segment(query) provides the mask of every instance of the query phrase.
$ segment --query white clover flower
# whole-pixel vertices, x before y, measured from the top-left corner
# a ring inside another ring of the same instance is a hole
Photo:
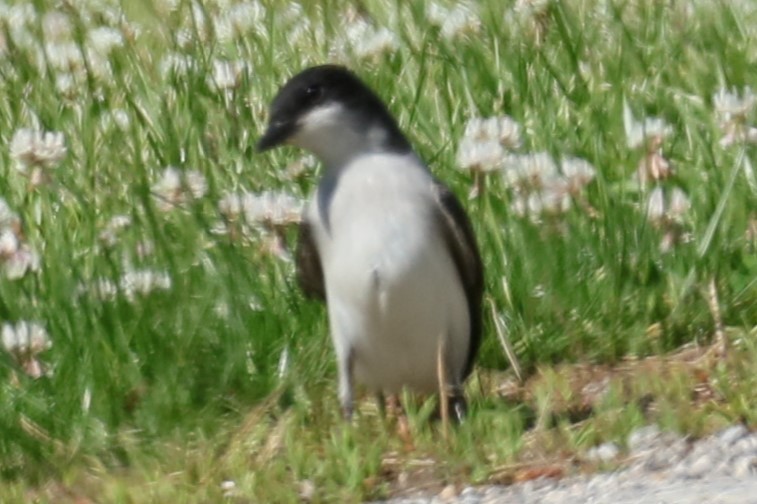
[[[579,158],[565,157],[561,160],[560,168],[563,176],[567,181],[571,187],[571,191],[579,190],[589,184],[596,177],[596,169],[587,161]]]
[[[646,214],[649,221],[656,225],[663,227],[682,223],[691,207],[691,203],[684,191],[677,187],[672,188],[666,199],[664,191],[659,185],[652,190],[648,196],[646,207]]]
[[[180,170],[169,165],[162,173],[160,178],[151,188],[153,195],[158,201],[159,207],[164,210],[169,210],[180,203],[182,188],[182,179]]]
[[[373,58],[381,56],[382,54],[395,52],[399,46],[399,41],[395,34],[386,28],[382,27],[375,27],[361,16],[356,16],[354,20],[348,21],[344,29],[344,36],[338,43],[336,50],[337,54],[342,54],[351,52],[356,56],[360,58]]]
[[[179,28],[176,32],[175,37],[177,46],[183,49],[189,49],[195,38],[194,35],[195,34],[194,30],[187,28]],[[161,63],[161,72],[165,76],[166,73],[174,72],[178,74],[186,74],[186,69],[183,71],[179,71],[179,67],[175,68],[166,67]],[[166,58],[164,58],[162,63],[167,63]]]
[[[757,129],[747,124],[748,117],[754,109],[757,99],[750,88],[745,88],[741,96],[735,92],[730,92],[725,89],[721,89],[712,97],[716,113],[720,116],[720,126],[724,134],[719,142],[721,146],[726,147],[733,144],[748,143],[757,143]]]
[[[15,324],[5,322],[2,327],[2,333],[0,337],[2,344],[6,351],[12,355],[21,366],[26,374],[34,378],[39,378],[45,374],[44,364],[38,360],[37,355],[50,348],[52,344],[49,336],[43,325],[37,322],[25,321],[20,321]]]
[[[361,39],[355,46],[355,52],[358,57],[367,58],[378,56],[382,54],[395,52],[399,48],[399,43],[395,34],[386,28],[379,28],[373,32],[367,37]]]
[[[265,33],[265,27],[264,23],[266,11],[265,7],[261,3],[253,1],[249,1],[240,3],[224,9],[224,12],[213,20],[214,28],[216,36],[221,42],[230,42],[247,35],[251,32],[260,33]]]
[[[247,222],[251,224],[260,224],[271,227],[280,227],[300,222],[303,205],[303,201],[299,198],[287,193],[279,192],[266,191],[260,194],[248,193],[244,193],[241,198],[242,209]]]
[[[740,122],[734,121],[725,121],[721,124],[724,134],[719,143],[723,147],[727,147],[731,145],[744,143],[757,144],[757,128],[748,126]]]
[[[510,149],[516,149],[521,147],[521,129],[519,124],[509,116],[501,116],[496,118],[490,118],[490,122],[494,120],[495,130],[498,138],[501,144]]]
[[[656,150],[661,144],[663,140],[673,132],[672,127],[667,124],[664,120],[656,117],[648,117],[641,121],[637,121],[634,117],[627,103],[624,102],[623,118],[628,147],[634,149],[643,146],[647,146],[649,150]]]
[[[183,77],[196,69],[197,65],[195,61],[191,56],[174,53],[169,53],[162,58],[159,64],[160,72],[164,79],[172,76]]]
[[[20,321],[15,324],[9,323],[4,323],[2,327],[2,342],[3,346],[7,352],[17,355],[23,355],[36,354],[48,349],[52,346],[49,336],[43,325],[37,322],[27,321]]]
[[[747,87],[740,96],[736,91],[731,92],[724,88],[719,89],[713,96],[713,102],[716,113],[722,118],[727,121],[733,118],[746,118],[753,110],[757,102],[757,98],[754,94],[751,89]]]
[[[16,280],[22,278],[29,272],[38,272],[40,268],[40,258],[38,254],[26,245],[22,244],[14,253],[3,261],[3,265],[6,278],[10,280]]]
[[[101,118],[101,125],[103,129],[108,129],[114,126],[119,129],[125,131],[129,129],[130,123],[130,117],[127,111],[118,108],[104,112]]]
[[[431,24],[440,28],[440,33],[443,38],[450,40],[455,38],[460,35],[467,33],[476,33],[480,30],[481,22],[477,12],[475,6],[467,2],[462,2],[457,4],[451,8],[444,7],[436,2],[431,2],[426,9],[426,17]]]
[[[519,124],[508,115],[485,118],[480,118],[476,117],[469,120],[466,125],[463,138],[481,141],[497,141],[508,149],[518,149],[521,145],[521,128]]]
[[[297,22],[307,15],[300,3],[292,2],[287,2],[281,9],[277,11],[277,15],[284,21],[288,23]]]
[[[570,186],[566,180],[562,178],[556,177],[548,180],[538,190],[530,192],[526,194],[519,194],[513,202],[513,209],[516,215],[523,216],[528,215],[532,217],[537,217],[541,215],[559,215],[567,212],[571,208],[572,200],[570,196]]]
[[[39,38],[36,34],[32,32],[32,27],[37,26],[39,22],[37,13],[32,2],[19,2],[9,6],[4,2],[0,4],[0,22],[8,28],[8,33],[15,44],[26,49],[32,49],[36,48]]]
[[[219,211],[227,220],[234,220],[240,216],[243,210],[242,198],[239,193],[226,193],[221,199],[218,204]]]
[[[684,232],[684,224],[686,215],[691,207],[690,199],[680,188],[675,187],[666,195],[661,186],[657,186],[649,193],[646,205],[646,217],[651,224],[663,233],[659,247],[662,253],[670,252],[676,244],[687,241],[687,236]]]
[[[543,41],[545,32],[549,6],[553,2],[550,0],[517,0],[511,9],[506,13],[505,18],[506,23],[511,26],[520,39],[524,37],[539,45]]]
[[[293,45],[300,45],[303,41],[320,40],[324,40],[324,30],[322,24],[316,24],[314,27],[311,20],[307,16],[302,16],[294,21],[293,21],[288,30],[287,38],[291,43]]]
[[[263,249],[281,258],[288,258],[283,232],[287,226],[300,222],[303,205],[302,200],[287,193],[267,191],[261,193],[244,192],[240,193],[226,193],[219,203],[219,210],[227,221],[235,222],[241,221],[242,226],[234,225],[224,223],[223,227],[218,229],[218,233],[236,236],[239,231],[245,237],[252,229],[258,229],[264,232],[264,237],[268,240]]]
[[[684,220],[685,216],[689,211],[691,207],[691,203],[688,197],[684,191],[677,187],[675,187],[671,190],[667,212],[667,217],[674,221],[679,222]]]
[[[50,64],[54,69],[65,72],[80,71],[85,68],[85,64],[84,55],[80,46],[73,42],[63,42],[55,43],[47,42],[44,47],[45,53]]]
[[[184,180],[186,187],[194,200],[200,199],[207,194],[208,188],[207,180],[203,174],[197,170],[187,170],[184,175]]]
[[[635,148],[646,145],[647,141],[660,142],[672,133],[672,128],[662,119],[654,117],[650,117],[641,122],[635,122],[630,125],[630,129],[626,129],[627,139],[627,145],[631,148]]]
[[[456,37],[462,34],[478,33],[481,26],[481,22],[478,15],[470,4],[459,4],[452,9],[449,16],[441,26],[441,35],[448,40]]]
[[[213,70],[212,75],[208,77],[206,81],[208,86],[219,91],[225,91],[235,89],[241,84],[243,76],[248,70],[248,66],[246,62],[242,61],[234,61],[234,62],[219,60],[213,60]]]
[[[189,2],[191,9],[191,15],[187,20],[192,26],[194,32],[201,41],[206,42],[208,38],[209,34],[208,30],[209,24],[206,14],[206,9],[199,1],[193,0]]]
[[[544,186],[539,190],[529,194],[527,202],[529,212],[533,215],[557,215],[565,213],[570,210],[572,201],[568,183],[563,179],[555,178],[546,182]]]
[[[518,191],[513,194],[513,197],[510,203],[510,209],[514,215],[522,218],[528,216],[528,193]]]
[[[174,208],[190,201],[199,199],[205,195],[207,191],[207,183],[205,177],[199,172],[195,170],[183,171],[169,165],[163,172],[159,180],[152,186],[151,190],[158,207],[162,211],[168,211]]]
[[[536,15],[545,12],[552,0],[517,0],[513,8],[517,12],[524,14],[531,15]]]
[[[3,228],[0,232],[0,261],[6,260],[16,254],[20,246],[20,241],[15,232],[9,228]]]
[[[118,214],[113,217],[108,221],[107,228],[115,230],[120,230],[130,226],[132,224],[132,220],[130,216],[122,214]]]
[[[545,186],[548,181],[554,179],[558,174],[557,164],[549,153],[545,152],[538,152],[538,153],[519,155],[509,155],[505,160],[503,166],[503,175],[506,185],[515,188],[526,188],[537,189]]]
[[[443,23],[446,18],[448,14],[449,10],[446,6],[441,5],[435,1],[430,1],[426,6],[425,12],[426,18],[431,25],[439,26]]]
[[[121,278],[119,284],[120,288],[128,299],[133,301],[138,296],[145,296],[155,291],[166,291],[171,289],[172,285],[171,277],[167,272],[163,272],[146,269],[141,270],[130,270],[124,273]]]
[[[103,301],[115,299],[118,293],[118,287],[112,280],[105,278],[99,278],[90,287],[90,292],[94,295],[96,299]]]
[[[11,141],[10,148],[11,157],[17,162],[17,167],[23,174],[30,167],[54,168],[65,158],[67,151],[63,134],[58,132],[47,132],[25,128],[16,131]]]
[[[18,26],[30,26],[34,24],[38,21],[38,16],[33,3],[19,3],[8,6],[4,1],[0,6],[0,18],[8,23],[9,27]]]
[[[496,138],[492,137],[484,126],[486,119],[479,117],[474,117],[469,119],[466,123],[463,135],[463,138],[469,139],[474,141],[487,140],[495,140]]]
[[[116,48],[123,47],[124,43],[124,37],[120,30],[109,27],[102,26],[100,27],[92,28],[88,34],[89,47],[101,56],[107,56]]]
[[[463,136],[458,146],[457,161],[460,168],[471,171],[474,177],[473,185],[469,194],[469,199],[475,198],[484,193],[485,182],[484,174],[500,170],[508,158],[508,149],[514,149],[520,147],[520,125],[507,115],[485,118],[475,117],[467,120]]]
[[[642,186],[646,186],[647,182],[653,181],[658,182],[666,179],[670,177],[673,171],[672,164],[662,154],[661,149],[655,149],[647,152],[640,161],[636,173],[636,178]]]
[[[490,140],[477,141],[467,139],[465,136],[458,147],[457,158],[458,167],[464,170],[468,170],[478,172],[489,172],[497,170],[501,167],[503,161],[507,155],[506,151],[498,141]]]
[[[662,187],[657,186],[649,193],[646,208],[646,214],[648,219],[652,222],[661,222],[665,215],[665,204],[664,193]]]
[[[117,244],[120,231],[128,227],[132,224],[132,220],[130,216],[126,215],[116,215],[109,220],[98,236],[99,241],[108,248],[113,247]]]
[[[112,301],[117,297],[118,291],[118,287],[112,280],[105,278],[98,278],[88,284],[86,283],[80,283],[77,287],[76,292],[77,296],[88,295],[99,301]]]
[[[4,200],[0,197],[0,265],[6,278],[13,280],[21,278],[29,271],[35,272],[39,270],[40,262],[38,254],[29,247],[23,240],[20,220],[10,209]]]
[[[65,97],[72,98],[76,95],[80,88],[77,78],[74,74],[67,72],[58,72],[55,77],[55,87],[58,92]]]
[[[103,82],[113,82],[113,72],[112,67],[108,59],[104,56],[96,52],[92,48],[87,48],[87,55],[88,67],[92,75]],[[83,69],[80,74],[84,74]]]
[[[54,42],[61,42],[71,40],[73,31],[69,16],[59,11],[46,12],[42,17],[42,29],[45,41]]]

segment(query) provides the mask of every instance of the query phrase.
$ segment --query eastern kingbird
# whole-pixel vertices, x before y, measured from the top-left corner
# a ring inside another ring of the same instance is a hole
[[[327,301],[330,330],[338,361],[339,397],[345,417],[350,417],[353,409],[353,385],[357,381],[376,393],[398,393],[404,387],[423,393],[432,393],[439,389],[438,368],[445,369],[446,396],[452,415],[461,420],[466,408],[462,390],[463,383],[470,372],[481,340],[482,324],[483,267],[472,227],[462,205],[450,190],[433,176],[415,152],[380,98],[350,71],[340,66],[326,65],[309,68],[294,76],[279,90],[270,108],[269,127],[256,146],[260,152],[285,143],[310,151],[324,163],[325,173],[303,213],[296,256],[299,283],[306,295]],[[444,349],[443,367],[439,367],[439,348]]]

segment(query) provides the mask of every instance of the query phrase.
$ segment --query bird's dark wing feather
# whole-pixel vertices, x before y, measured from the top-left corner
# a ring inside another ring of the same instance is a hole
[[[482,328],[482,302],[484,286],[483,265],[471,223],[462,205],[455,195],[441,182],[434,180],[433,189],[437,204],[439,225],[451,254],[463,286],[468,305],[470,324],[470,341],[463,379],[469,375],[472,369],[474,360],[481,342]]]
[[[323,301],[326,298],[323,273],[319,255],[313,235],[312,226],[304,217],[299,225],[298,236],[298,242],[296,252],[296,258],[297,280],[306,297]]]

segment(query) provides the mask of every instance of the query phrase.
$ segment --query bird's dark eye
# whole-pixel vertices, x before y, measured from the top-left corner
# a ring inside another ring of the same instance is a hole
[[[313,103],[318,102],[321,98],[323,94],[323,88],[318,84],[310,84],[305,90],[305,98],[308,103]]]

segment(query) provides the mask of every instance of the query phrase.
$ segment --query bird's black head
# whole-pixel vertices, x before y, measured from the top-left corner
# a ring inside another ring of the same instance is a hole
[[[401,133],[396,122],[379,97],[352,72],[339,65],[323,65],[309,68],[291,78],[278,92],[271,105],[268,129],[257,144],[258,151],[264,151],[284,143],[291,143],[318,153],[320,144],[333,144],[352,136],[351,141],[361,143],[359,137],[371,132],[382,148],[396,151],[409,150],[410,146]]]

